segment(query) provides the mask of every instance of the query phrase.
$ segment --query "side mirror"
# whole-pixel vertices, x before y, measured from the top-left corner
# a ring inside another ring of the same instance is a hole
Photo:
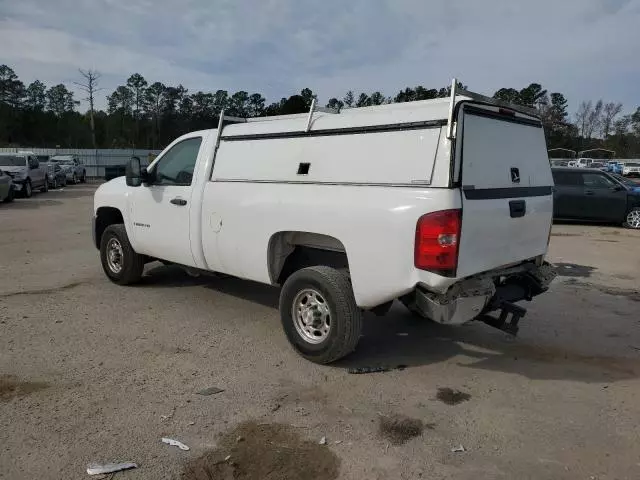
[[[142,173],[141,162],[139,157],[132,157],[126,167],[125,172],[126,182],[127,186],[138,187],[142,185]]]
[[[614,185],[616,186],[612,187],[612,190],[618,192],[616,191],[621,191],[625,189],[620,185]]]

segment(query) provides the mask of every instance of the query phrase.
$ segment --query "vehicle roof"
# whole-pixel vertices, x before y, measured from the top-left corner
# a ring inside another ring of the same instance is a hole
[[[366,107],[344,109],[337,114],[318,111],[314,112],[311,130],[330,130],[347,128],[368,127],[405,123],[438,121],[446,123],[449,113],[451,98],[438,98],[436,99],[397,103]],[[309,116],[308,112],[300,114],[270,117],[263,117],[248,119],[246,123],[237,123],[224,126],[223,138],[234,136],[305,131]],[[469,96],[456,96],[456,103],[470,100]]]

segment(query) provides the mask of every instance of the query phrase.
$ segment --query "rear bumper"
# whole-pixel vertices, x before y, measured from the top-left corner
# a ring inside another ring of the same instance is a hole
[[[460,325],[468,322],[482,315],[501,308],[506,303],[528,300],[545,292],[556,275],[554,267],[546,262],[542,266],[528,265],[523,270],[504,275],[497,272],[493,276],[490,272],[484,276],[465,280],[453,286],[444,294],[437,294],[418,288],[403,300],[410,308],[427,318],[441,324]]]

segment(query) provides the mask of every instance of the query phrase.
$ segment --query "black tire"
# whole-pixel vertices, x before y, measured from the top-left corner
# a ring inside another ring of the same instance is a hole
[[[48,177],[45,177],[45,179],[43,187],[41,187],[40,192],[43,193],[47,193],[49,189],[49,181]]]
[[[54,177],[52,188],[55,189],[57,189],[59,187],[58,182],[58,178],[56,177],[58,176]]]
[[[299,270],[291,275],[284,284],[280,296],[280,312],[283,329],[290,343],[299,354],[308,360],[320,364],[327,364],[335,361],[349,354],[355,349],[360,337],[362,326],[362,312],[356,304],[351,284],[347,274],[326,266],[316,266]],[[293,313],[294,303],[299,294],[310,289],[316,291],[323,297],[330,312],[330,327],[326,338],[319,343],[312,343],[298,332]]]
[[[640,229],[640,223],[638,223],[638,219],[640,216],[640,208],[636,207],[630,210],[625,217],[625,220],[623,224],[624,228],[636,229]]]
[[[100,256],[103,269],[108,278],[113,282],[119,285],[126,285],[133,284],[139,281],[142,276],[145,263],[144,256],[136,253],[129,242],[124,224],[114,224],[106,228],[100,240]],[[115,270],[109,265],[108,256],[107,258],[109,245],[113,239],[120,245],[122,253],[121,258],[121,270]]]
[[[23,196],[26,198],[31,198],[33,194],[32,186],[31,181],[30,179],[27,179],[24,186],[23,191]]]
[[[84,170],[81,177],[81,183],[86,183],[86,173]]]
[[[78,179],[76,174],[74,172],[72,178],[72,183],[75,184],[79,183],[78,182]]]

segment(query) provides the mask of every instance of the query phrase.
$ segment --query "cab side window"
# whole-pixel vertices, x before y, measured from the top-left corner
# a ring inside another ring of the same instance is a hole
[[[153,185],[174,185],[187,186],[191,185],[196,162],[202,139],[201,137],[195,137],[184,140],[173,146],[170,150],[165,153],[153,169],[154,180]]]
[[[595,173],[584,173],[583,176],[584,186],[590,188],[611,188],[615,186],[614,182],[604,175]]]
[[[32,156],[28,157],[28,164],[30,169],[34,169],[38,168],[39,164],[39,163],[35,157],[30,157]]]

